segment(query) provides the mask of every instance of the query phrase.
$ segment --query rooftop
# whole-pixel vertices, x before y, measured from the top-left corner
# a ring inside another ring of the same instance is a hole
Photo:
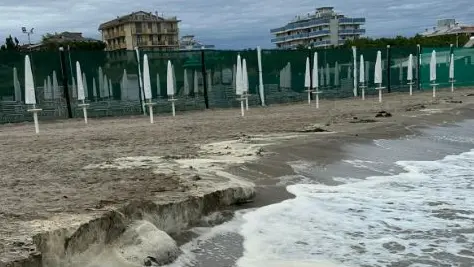
[[[158,12],[155,11],[155,13],[142,11],[137,11],[123,16],[117,17],[117,18],[110,21],[104,23],[99,26],[99,30],[103,30],[105,28],[111,27],[122,24],[126,22],[131,22],[156,21],[163,21],[180,22],[180,20],[178,20],[176,16],[165,18],[163,15],[161,16],[158,15]]]
[[[431,28],[433,29],[426,29],[425,32],[421,33],[421,35],[426,36],[437,36],[441,35],[462,34],[469,33],[474,34],[474,25],[468,25],[456,22],[455,19],[441,19],[443,20],[438,20],[437,25],[438,26]]]

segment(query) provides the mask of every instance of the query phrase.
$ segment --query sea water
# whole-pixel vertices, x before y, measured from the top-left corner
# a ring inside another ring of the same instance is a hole
[[[291,179],[282,176],[282,183],[290,181],[286,189],[297,197],[276,204],[252,210],[239,212],[234,220],[212,229],[202,229],[202,236],[183,247],[186,252],[176,266],[234,266],[245,267],[268,266],[466,266],[474,266],[474,157],[473,122],[469,121],[453,126],[426,130],[422,136],[413,136],[397,140],[376,140],[370,145],[352,145],[346,150],[348,158],[333,165],[322,168],[316,162],[291,162],[297,174]],[[332,178],[332,183],[320,183],[325,173]],[[299,176],[300,183],[294,181]]]

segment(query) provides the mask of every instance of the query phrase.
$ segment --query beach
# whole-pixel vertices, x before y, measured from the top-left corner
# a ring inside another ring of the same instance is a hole
[[[453,92],[439,91],[436,100],[428,92],[412,95],[397,93],[385,95],[382,105],[372,98],[363,101],[356,99],[322,100],[319,109],[304,103],[251,108],[244,118],[237,109],[210,110],[180,114],[176,117],[157,116],[153,125],[143,116],[132,117],[91,119],[86,127],[81,119],[40,123],[41,133],[35,136],[32,123],[4,125],[0,129],[1,155],[0,222],[0,267],[16,261],[21,266],[41,266],[21,262],[45,262],[44,254],[53,254],[60,263],[64,260],[64,255],[54,254],[51,246],[53,237],[34,239],[33,236],[47,232],[61,233],[61,241],[77,237],[78,254],[88,251],[88,246],[81,245],[83,239],[78,232],[81,226],[114,210],[126,211],[132,201],[138,201],[134,205],[153,203],[157,207],[144,210],[138,218],[143,219],[145,214],[156,212],[161,204],[178,203],[190,203],[198,207],[192,215],[180,215],[171,222],[160,219],[157,228],[174,236],[184,231],[200,221],[201,217],[238,203],[238,208],[253,208],[279,202],[293,196],[284,189],[292,180],[282,183],[278,177],[295,175],[295,169],[286,163],[302,160],[318,162],[321,166],[333,164],[341,160],[344,154],[341,148],[346,144],[371,141],[375,139],[392,139],[415,133],[420,128],[455,122],[468,118],[472,115],[469,108],[474,101],[468,88]],[[320,176],[325,184],[338,184],[327,177]],[[100,243],[114,242],[109,234]],[[221,192],[212,198],[204,197],[214,192]],[[100,255],[100,249],[86,255]],[[97,240],[89,239],[85,244],[94,244]],[[213,199],[220,203],[212,204]]]

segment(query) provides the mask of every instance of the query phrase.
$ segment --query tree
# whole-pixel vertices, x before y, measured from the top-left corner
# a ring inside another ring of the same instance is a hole
[[[20,48],[18,39],[15,37],[14,39],[10,34],[5,40],[5,44],[0,47],[0,50],[14,51],[18,51]]]
[[[394,38],[380,38],[376,39],[368,38],[361,38],[353,40],[346,41],[342,48],[349,48],[353,46],[360,48],[378,48],[385,47],[388,45],[396,47],[415,47],[419,44],[423,47],[443,47],[448,46],[451,44],[456,44],[458,40],[460,44],[465,44],[469,39],[469,37],[465,35],[455,36],[457,35],[450,35],[427,37],[422,36],[418,34],[413,37],[409,37],[397,36]]]

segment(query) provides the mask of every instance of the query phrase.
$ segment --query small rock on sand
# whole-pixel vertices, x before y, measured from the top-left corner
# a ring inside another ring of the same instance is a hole
[[[375,116],[376,118],[379,117],[392,117],[392,114],[388,112],[381,110],[383,111],[379,111]]]

